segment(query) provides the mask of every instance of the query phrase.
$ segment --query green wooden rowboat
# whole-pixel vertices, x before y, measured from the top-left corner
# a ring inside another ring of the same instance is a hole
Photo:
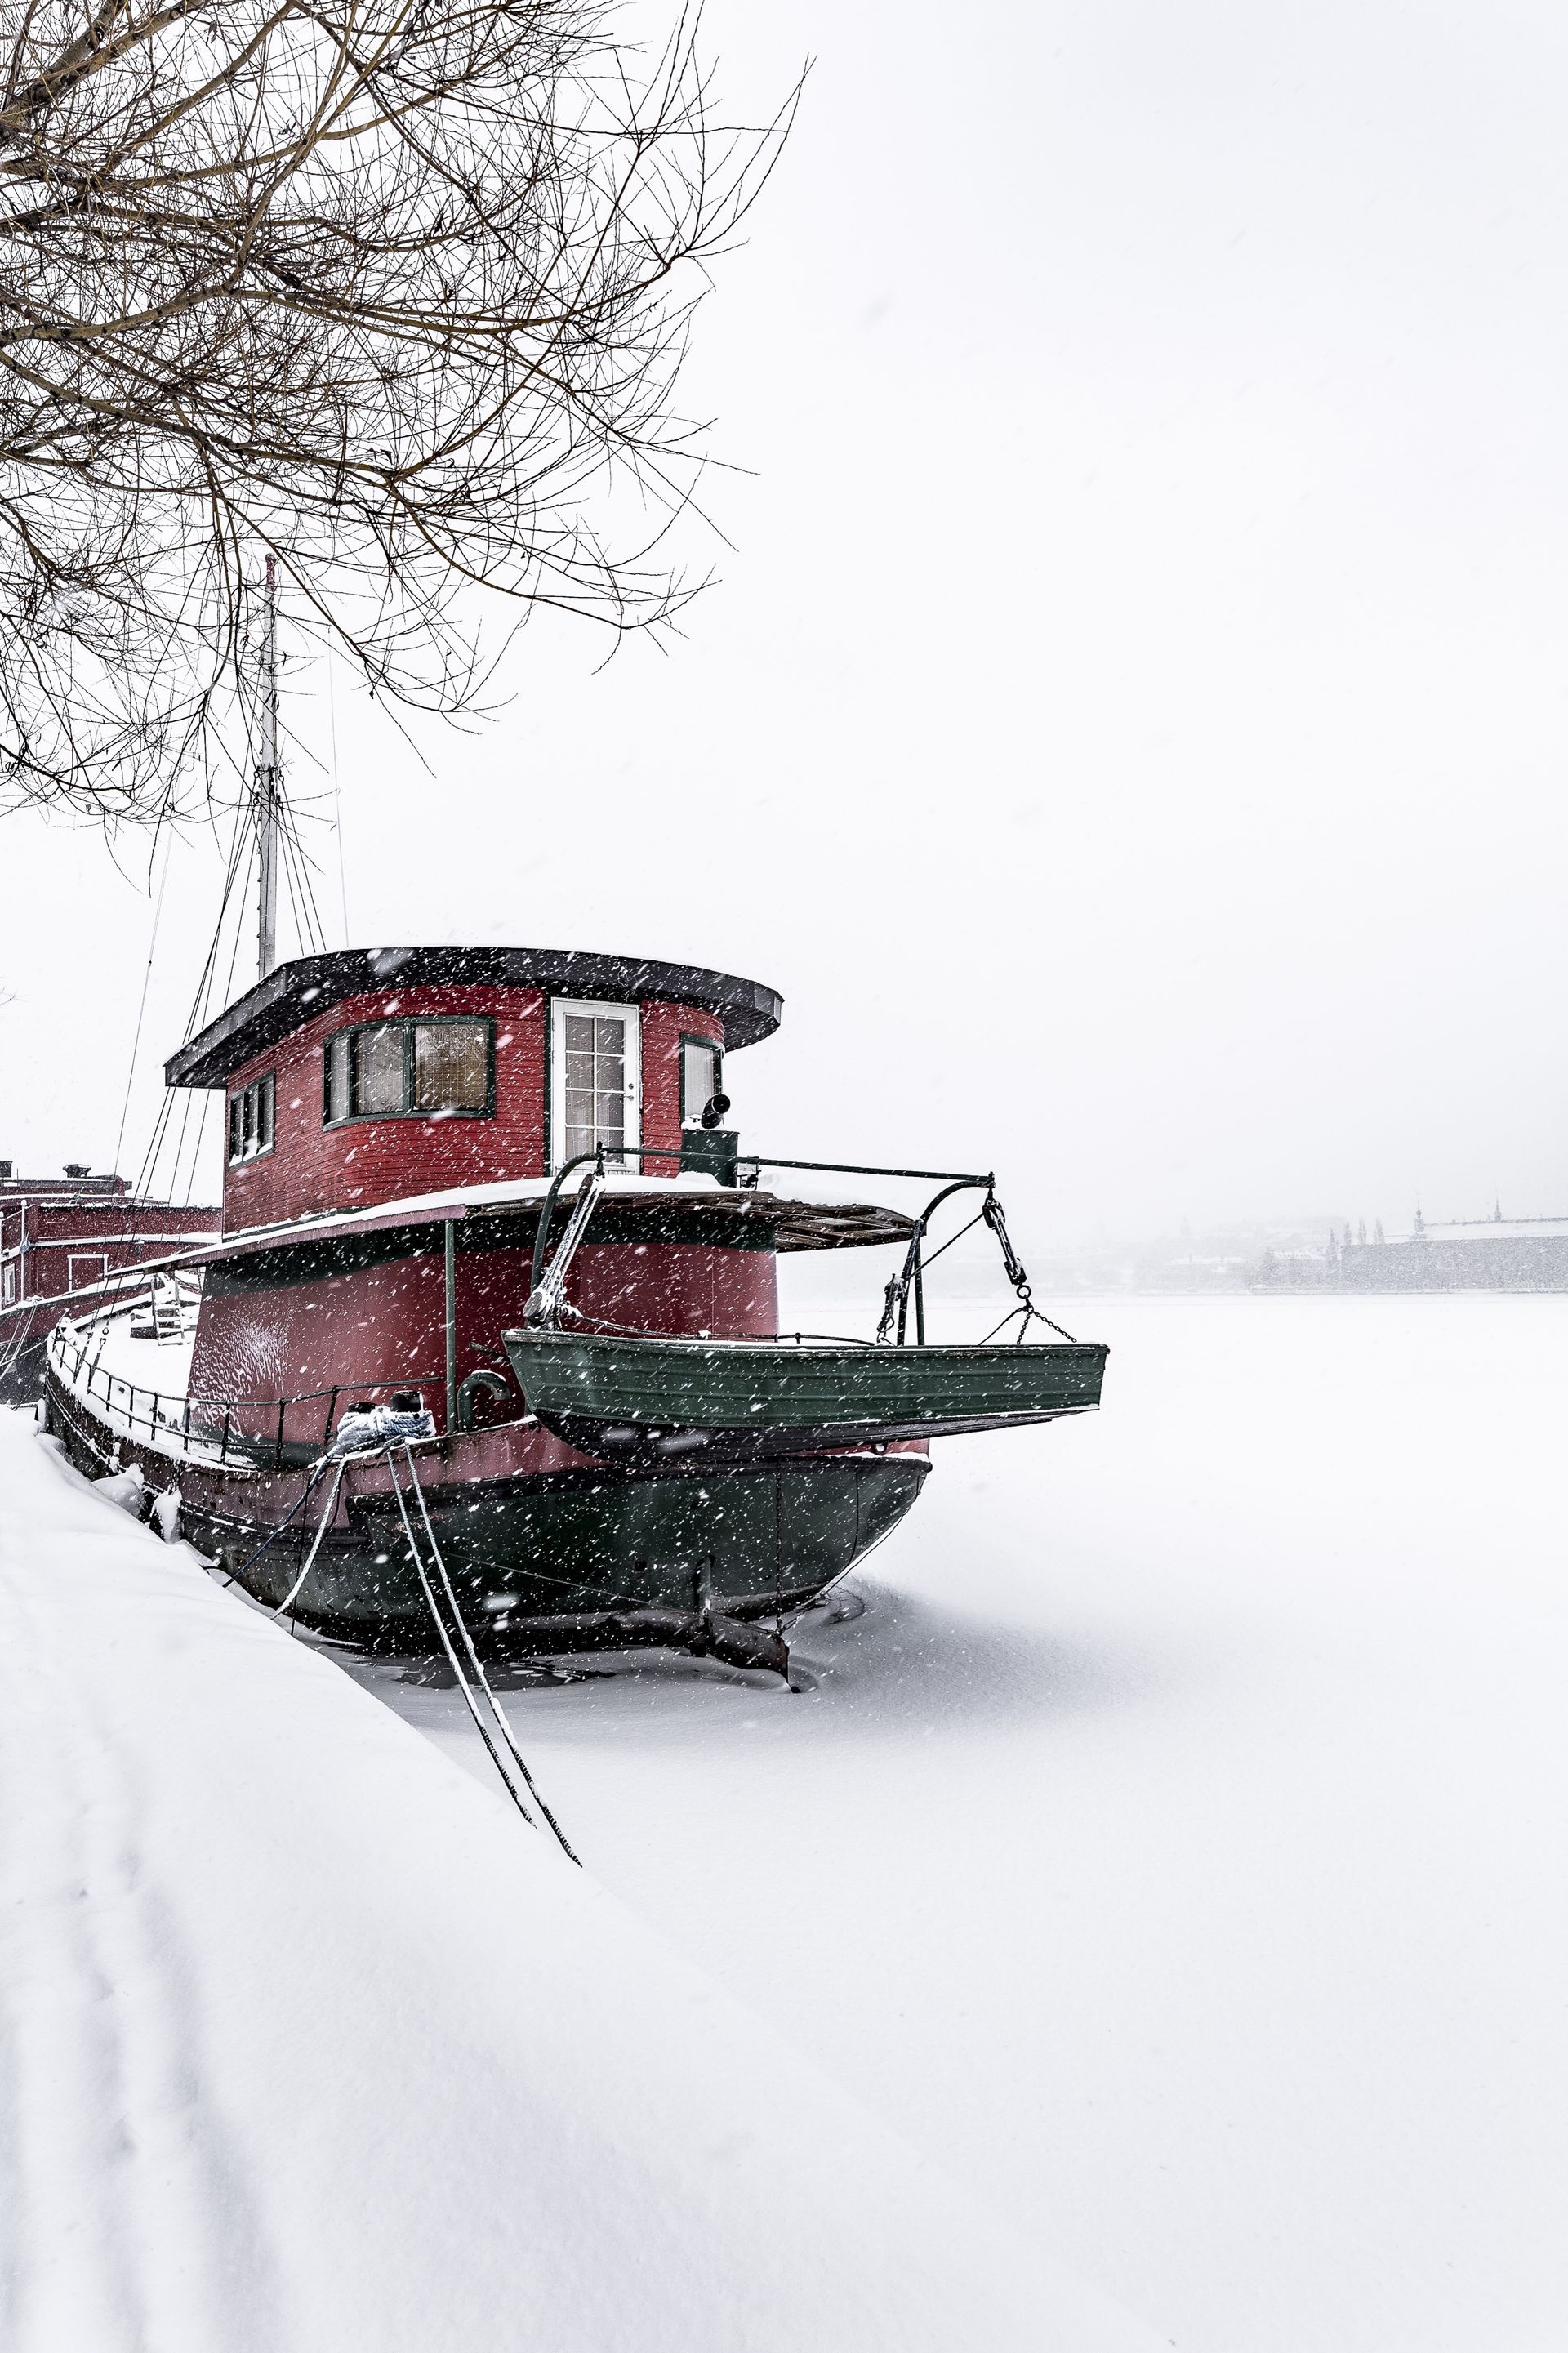
[[[651,1451],[666,1457],[710,1450],[731,1457],[877,1444],[1023,1425],[1098,1409],[1108,1350],[1100,1345],[899,1345],[592,1335],[533,1328],[507,1330],[501,1336],[530,1411],[568,1442],[598,1456]]]

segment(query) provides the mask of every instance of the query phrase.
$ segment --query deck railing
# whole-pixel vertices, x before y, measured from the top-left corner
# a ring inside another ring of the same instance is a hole
[[[64,1315],[48,1340],[48,1359],[60,1377],[122,1419],[130,1435],[140,1422],[155,1441],[237,1462],[281,1468],[312,1461],[329,1446],[340,1409],[358,1399],[375,1403],[393,1391],[417,1391],[422,1408],[435,1392],[437,1418],[449,1433],[462,1426],[462,1398],[455,1380],[455,1305],[452,1226],[447,1224],[447,1364],[440,1375],[415,1377],[400,1374],[273,1398],[205,1399],[159,1391],[106,1369],[91,1351],[103,1345],[100,1327],[79,1327]],[[941,1188],[911,1224],[905,1261],[887,1284],[878,1341],[906,1342],[911,1306],[916,1345],[926,1343],[924,1278],[929,1266],[977,1224],[989,1225],[1001,1246],[1005,1271],[1021,1302],[997,1329],[1021,1316],[1020,1341],[1033,1318],[1047,1322],[1032,1304],[1026,1273],[1013,1250],[991,1176],[735,1155],[737,1166],[752,1170],[752,1183],[763,1167],[840,1174],[865,1174],[939,1183]],[[539,1213],[531,1260],[537,1271],[547,1261],[552,1218],[567,1175],[595,1164],[602,1176],[608,1149],[603,1147],[570,1158],[552,1176]],[[952,1197],[982,1189],[986,1200],[973,1219],[929,1255],[924,1248],[934,1212]],[[667,1149],[625,1146],[621,1156],[641,1162],[676,1157]],[[151,1303],[149,1299],[117,1303],[118,1313]]]
[[[401,1374],[384,1379],[337,1385],[281,1398],[207,1399],[163,1392],[108,1370],[92,1353],[99,1335],[62,1321],[48,1340],[48,1360],[58,1375],[84,1397],[100,1400],[133,1438],[139,1425],[153,1442],[214,1457],[221,1465],[233,1461],[279,1469],[312,1460],[329,1445],[339,1414],[354,1402],[378,1403],[393,1391],[417,1391],[423,1406],[444,1394],[445,1376],[410,1377]]]

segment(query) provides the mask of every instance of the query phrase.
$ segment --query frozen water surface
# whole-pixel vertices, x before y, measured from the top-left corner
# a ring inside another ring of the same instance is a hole
[[[798,1630],[811,1691],[675,1666],[511,1697],[511,1717],[595,1873],[989,2205],[1187,2346],[1220,2353],[1530,2353],[1568,2342],[1568,1840],[1567,1298],[1458,1296],[1074,1302],[1073,1329],[1112,1343],[1104,1412],[1082,1425],[942,1442],[923,1500],[851,1585],[866,1614]],[[468,1752],[450,1695],[391,1682],[375,1685],[424,1730]]]

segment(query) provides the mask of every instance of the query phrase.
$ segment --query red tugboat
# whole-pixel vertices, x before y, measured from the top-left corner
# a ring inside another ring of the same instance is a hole
[[[1081,1413],[1098,1405],[1106,1351],[1068,1339],[1025,1345],[1033,1306],[986,1176],[890,1170],[940,1187],[924,1217],[851,1201],[826,1207],[762,1181],[822,1164],[758,1160],[724,1126],[723,1059],[774,1031],[782,1004],[769,987],[720,972],[614,956],[521,948],[432,946],[317,955],[279,965],[169,1060],[169,1085],[226,1091],[227,1146],[222,1238],[179,1259],[204,1284],[185,1382],[152,1380],[125,1342],[126,1318],[62,1319],[48,1343],[47,1419],[84,1471],[137,1467],[160,1514],[231,1566],[252,1596],[357,1640],[395,1636],[426,1613],[405,1493],[411,1476],[458,1603],[520,1646],[552,1651],[652,1641],[777,1661],[761,1627],[808,1604],[905,1515],[928,1472],[931,1437]],[[925,1340],[921,1250],[931,1217],[948,1198],[976,1190],[1019,1293],[1017,1345],[933,1346]],[[779,1254],[877,1244],[900,1248],[877,1343],[816,1341],[777,1333]],[[376,1409],[409,1443],[373,1450]]]

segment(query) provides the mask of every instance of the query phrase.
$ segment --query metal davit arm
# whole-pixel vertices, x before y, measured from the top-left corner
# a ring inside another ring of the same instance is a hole
[[[820,1173],[853,1174],[941,1182],[953,1188],[994,1187],[994,1172],[983,1175],[915,1168],[889,1167],[869,1164],[840,1164],[737,1153],[737,1166],[755,1168],[783,1168]],[[612,1147],[618,1158],[637,1161],[679,1159],[680,1147],[636,1145],[617,1144]],[[574,1168],[587,1161],[601,1158],[601,1152],[582,1154],[566,1162],[552,1180],[545,1208],[552,1208],[562,1180]]]
[[[571,1158],[553,1177],[541,1210],[533,1245],[531,1293],[524,1309],[524,1324],[531,1327],[554,1328],[559,1325],[566,1275],[597,1201],[605,1186],[603,1146]],[[551,1220],[563,1180],[573,1169],[593,1163],[593,1174],[580,1186],[571,1219],[555,1256],[546,1271],[544,1259]]]
[[[917,1220],[901,1271],[889,1280],[878,1337],[882,1342],[892,1333],[896,1313],[898,1345],[905,1345],[909,1298],[912,1289],[916,1314],[916,1345],[925,1344],[922,1244],[934,1213],[948,1198],[963,1190],[985,1187],[988,1198],[994,1198],[994,1175],[956,1176],[942,1186]],[[879,1171],[871,1173],[914,1175],[921,1172]]]

